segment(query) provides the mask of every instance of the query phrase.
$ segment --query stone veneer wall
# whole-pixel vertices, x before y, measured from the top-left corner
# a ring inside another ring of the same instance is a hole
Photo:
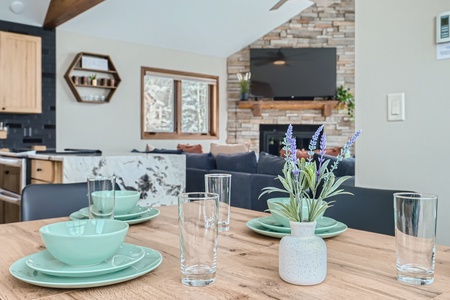
[[[318,7],[314,4],[289,21],[270,32],[247,47],[230,56],[227,61],[228,85],[228,106],[227,143],[250,143],[251,149],[259,154],[259,124],[286,124],[286,129],[288,124],[325,124],[325,131],[327,135],[327,147],[340,146],[344,145],[354,132],[354,122],[349,120],[346,111],[335,109],[330,117],[323,117],[320,110],[295,110],[263,109],[261,117],[254,117],[251,109],[239,109],[237,105],[239,100],[239,85],[236,77],[237,73],[249,72],[249,48],[290,48],[313,47],[337,47],[337,86],[342,85],[349,88],[354,95],[355,55],[355,29],[354,0],[339,0],[328,7]]]

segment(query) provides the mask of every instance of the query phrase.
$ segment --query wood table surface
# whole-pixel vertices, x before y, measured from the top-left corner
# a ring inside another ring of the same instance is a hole
[[[10,275],[9,268],[12,263],[21,258],[45,249],[39,234],[39,228],[46,224],[67,220],[68,218],[50,219],[0,225],[0,299],[125,299],[304,299],[450,299],[450,247],[437,246],[435,282],[427,286],[416,286],[399,283],[396,278],[394,237],[350,229],[336,237],[325,239],[328,251],[328,273],[324,282],[314,286],[297,286],[284,282],[278,275],[278,257],[279,239],[259,235],[246,227],[246,222],[256,217],[265,216],[265,213],[232,207],[231,229],[227,232],[219,233],[219,246],[216,282],[206,287],[187,287],[180,283],[179,238],[177,218],[177,205],[157,208],[162,212],[159,216],[147,222],[130,226],[126,242],[151,248],[161,252],[163,259],[161,265],[153,271],[135,279],[121,283],[102,287],[82,289],[60,289],[39,287],[21,281]]]

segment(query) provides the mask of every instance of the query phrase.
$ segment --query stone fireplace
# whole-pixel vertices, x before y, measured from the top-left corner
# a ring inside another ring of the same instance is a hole
[[[327,147],[343,146],[355,132],[354,122],[349,119],[346,111],[335,107],[330,116],[325,116],[321,110],[306,108],[264,108],[259,115],[255,115],[252,109],[238,107],[240,94],[239,85],[236,74],[249,72],[250,66],[249,56],[251,48],[280,48],[317,47],[337,47],[337,86],[343,85],[350,88],[350,92],[354,95],[355,51],[355,43],[354,0],[340,0],[327,7],[318,7],[314,4],[289,21],[268,33],[247,47],[230,56],[227,61],[228,82],[227,87],[227,109],[228,113],[227,134],[227,143],[250,143],[250,149],[258,153],[273,147],[278,148],[275,144],[280,143],[280,137],[269,137],[269,147],[261,145],[260,130],[260,125],[281,125],[281,141],[289,124],[313,126],[316,128],[322,124],[327,135]],[[313,135],[309,132],[304,134],[309,138]],[[307,148],[309,140],[306,145],[298,148]],[[262,100],[273,100],[271,99],[258,99]],[[295,133],[296,138],[299,133]]]
[[[266,124],[259,124],[259,144],[260,142],[259,150],[264,152],[278,156],[280,151],[283,146],[282,144],[288,125]],[[298,149],[308,149],[311,138],[316,131],[319,127],[319,125],[293,125],[293,135],[296,139],[296,144]]]

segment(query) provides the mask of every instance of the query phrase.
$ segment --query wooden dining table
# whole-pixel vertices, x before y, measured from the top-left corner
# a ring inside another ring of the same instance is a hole
[[[177,206],[158,207],[162,214],[144,223],[131,225],[125,242],[154,249],[162,254],[163,258],[161,265],[147,274],[125,282],[99,287],[71,289],[50,288],[37,286],[18,280],[10,274],[9,267],[16,261],[24,257],[45,249],[39,233],[39,228],[46,224],[68,220],[68,218],[49,219],[0,225],[0,300],[19,299],[177,299],[381,299],[450,299],[450,247],[437,246],[435,280],[433,284],[425,286],[403,284],[396,279],[395,254],[395,238],[391,236],[350,229],[337,236],[325,239],[328,253],[328,269],[326,279],[322,283],[312,286],[301,286],[289,284],[281,279],[278,272],[278,257],[279,239],[257,234],[246,226],[247,221],[267,214],[255,211],[232,207],[231,212],[231,224],[229,232],[219,232],[217,273],[215,282],[207,287],[185,287],[180,280],[180,260],[179,231],[177,217]]]

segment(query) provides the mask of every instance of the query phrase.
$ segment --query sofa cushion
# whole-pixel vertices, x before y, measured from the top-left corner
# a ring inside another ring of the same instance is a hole
[[[198,153],[185,153],[186,157],[186,168],[192,168],[208,170],[216,169],[216,163],[212,153],[206,153],[202,154]]]
[[[203,153],[202,145],[200,144],[191,145],[189,144],[178,144],[177,146],[177,150],[181,150],[185,152],[194,153]]]
[[[184,151],[180,150],[164,149],[154,148],[153,150],[148,153],[166,154],[182,154],[183,152]]]
[[[333,172],[336,177],[349,176],[351,176],[355,175],[355,159],[353,158],[344,158],[339,163],[337,168]],[[325,160],[330,160],[328,167],[329,168],[331,168],[334,163],[336,162],[337,158],[334,156],[324,155]],[[320,155],[316,153],[314,153],[314,161],[318,161]]]
[[[285,163],[285,159],[279,157],[265,152],[260,152],[259,157],[257,165],[257,173],[277,176],[278,175],[283,175],[282,171]]]
[[[257,169],[257,162],[255,152],[251,150],[251,152],[238,153],[232,154],[218,154],[216,157],[216,166],[218,170],[232,171],[237,172],[252,173],[256,173]]]
[[[232,154],[236,153],[249,152],[249,145],[247,144],[221,144],[211,143],[210,147],[210,151],[213,155],[215,157],[219,154]]]

